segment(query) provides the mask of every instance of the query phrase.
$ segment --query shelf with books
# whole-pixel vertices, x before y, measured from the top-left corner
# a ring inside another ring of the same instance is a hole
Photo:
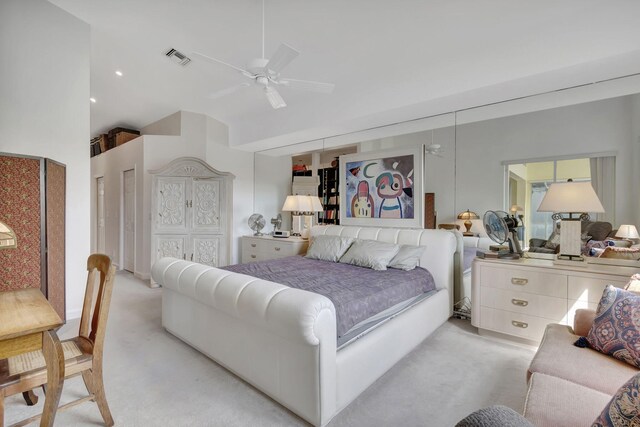
[[[340,201],[339,190],[339,170],[336,166],[329,168],[323,168],[318,170],[318,175],[320,178],[320,184],[318,188],[318,194],[324,206],[324,211],[318,214],[319,223],[324,224],[339,224],[339,205]]]

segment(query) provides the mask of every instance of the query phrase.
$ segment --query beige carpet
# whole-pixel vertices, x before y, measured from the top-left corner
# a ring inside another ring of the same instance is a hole
[[[161,327],[161,290],[150,289],[127,273],[118,273],[116,281],[105,347],[105,384],[108,401],[117,426],[306,426],[304,421],[165,331]],[[526,390],[525,371],[534,353],[533,349],[513,345],[477,335],[468,321],[453,319],[444,325],[367,390],[353,403],[334,418],[329,426],[452,426],[471,411],[493,404],[503,404],[522,412]],[[57,416],[55,426],[82,426],[103,425],[96,404],[86,403]],[[42,410],[43,399],[33,408],[26,407],[21,397],[13,396],[5,400],[5,423],[10,424]],[[80,377],[65,382],[62,403],[78,398],[85,390]],[[77,331],[77,321],[72,321],[63,328],[61,338],[73,336]]]

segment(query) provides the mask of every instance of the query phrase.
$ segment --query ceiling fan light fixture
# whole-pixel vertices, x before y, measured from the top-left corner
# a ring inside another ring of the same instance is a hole
[[[273,88],[267,85],[264,89],[267,98],[273,108],[276,109],[282,108],[287,106],[287,105],[282,97],[278,92],[278,91]]]

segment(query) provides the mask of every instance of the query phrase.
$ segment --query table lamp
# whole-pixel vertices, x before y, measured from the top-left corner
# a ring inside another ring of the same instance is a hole
[[[0,248],[17,248],[17,241],[15,233],[9,226],[0,221]]]
[[[457,219],[462,220],[464,220],[464,225],[467,231],[463,232],[464,237],[465,236],[472,236],[475,234],[470,231],[473,224],[470,220],[475,220],[479,219],[479,217],[476,213],[469,210],[465,210],[467,211],[460,213],[457,217]]]
[[[296,236],[300,236],[304,238],[308,238],[310,229],[313,224],[313,216],[315,212],[321,212],[323,208],[319,198],[315,196],[303,195],[291,195],[286,197],[282,210],[292,212],[292,235]]]
[[[558,258],[578,261],[582,261],[581,250],[581,219],[589,219],[588,213],[601,213],[605,211],[590,182],[576,182],[570,181],[562,183],[552,183],[549,187],[537,210],[539,212],[554,212],[553,219],[560,219],[560,254]],[[568,218],[562,218],[562,213],[570,214]]]
[[[636,243],[640,236],[635,225],[620,225],[617,232],[616,231],[615,237],[626,239],[632,242],[632,244]]]

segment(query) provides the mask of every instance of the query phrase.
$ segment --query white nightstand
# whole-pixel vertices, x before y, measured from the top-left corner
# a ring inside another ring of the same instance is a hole
[[[552,261],[537,259],[503,260],[490,260],[477,258],[473,261],[472,272],[472,325],[478,327],[480,332],[489,331],[538,343],[541,339],[547,324],[556,323],[572,325],[576,309],[587,308],[595,309],[607,284],[619,287],[625,286],[631,275],[638,272],[635,268],[590,264],[586,266],[555,265]]]
[[[298,237],[276,238],[266,235],[264,236],[242,236],[242,263],[246,263],[286,257],[296,255],[301,255],[305,254],[308,246],[308,241]]]

